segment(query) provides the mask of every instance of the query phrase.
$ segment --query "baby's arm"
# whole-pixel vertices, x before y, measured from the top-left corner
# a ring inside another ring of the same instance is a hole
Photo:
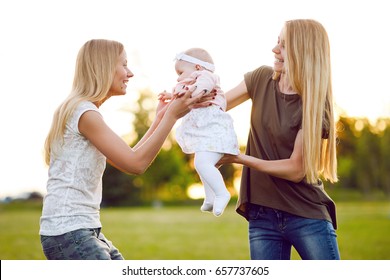
[[[188,85],[192,84],[193,82],[193,80],[191,79],[187,79],[182,81],[177,84],[176,85],[173,90],[173,95],[179,97],[185,94],[188,90]]]
[[[200,71],[198,76],[196,77],[196,81],[192,86],[192,87],[196,87],[193,92],[192,95],[194,97],[199,95],[203,95],[207,93],[210,93],[218,84],[218,76],[214,74],[211,72],[204,70],[205,71]]]

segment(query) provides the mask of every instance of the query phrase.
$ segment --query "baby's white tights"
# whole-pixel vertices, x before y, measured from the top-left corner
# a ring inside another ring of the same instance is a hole
[[[211,212],[216,216],[220,216],[223,212],[227,205],[230,199],[230,194],[226,188],[223,178],[221,174],[215,165],[220,159],[224,154],[213,152],[196,152],[195,155],[194,162],[195,168],[204,186],[205,194],[205,199],[201,208],[202,211],[206,211]]]

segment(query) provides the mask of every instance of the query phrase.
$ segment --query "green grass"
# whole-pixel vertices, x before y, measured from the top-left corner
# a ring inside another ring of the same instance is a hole
[[[234,207],[230,206],[221,217],[217,218],[210,214],[201,213],[198,207],[167,207],[158,209],[150,208],[108,208],[102,209],[101,214],[104,234],[118,247],[126,259],[148,260],[153,259],[179,260],[194,259],[225,259],[242,260],[249,259],[249,255],[246,220],[234,212]],[[342,259],[357,260],[367,260],[390,259],[390,202],[339,202],[338,207],[338,220],[339,228],[337,232]],[[39,240],[39,229],[40,205],[12,204],[14,205],[0,205],[0,259],[17,260],[23,260],[44,259]],[[293,251],[292,259],[299,259],[297,253]]]
[[[234,213],[234,208],[230,207],[221,217],[216,218],[211,214],[201,213],[197,207],[172,207],[164,209],[107,209],[102,212],[102,220],[104,224],[104,232],[122,252],[126,259],[244,259],[248,259],[248,249],[246,233],[247,224],[245,220]]]

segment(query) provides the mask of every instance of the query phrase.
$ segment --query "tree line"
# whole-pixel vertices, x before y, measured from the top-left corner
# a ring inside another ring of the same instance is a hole
[[[358,193],[365,197],[369,197],[379,193],[390,199],[390,146],[390,118],[380,119],[374,124],[370,123],[367,119],[360,119],[341,116],[337,122],[338,138],[337,148],[338,154],[338,166],[339,182],[333,185],[325,184],[325,188],[337,189],[345,191],[344,193]],[[103,177],[103,205],[107,206],[134,205],[149,205],[153,203],[177,203],[190,201],[186,191],[192,184],[201,182],[193,166],[193,156],[183,153],[171,134],[153,163],[144,174],[135,176],[122,173],[108,164]],[[153,120],[155,109],[151,104],[155,104],[155,96],[150,90],[143,90],[135,106],[130,112],[134,115],[133,130],[130,135],[129,145],[132,146],[140,140],[147,130]],[[241,168],[234,165],[226,165],[221,167],[221,171],[227,186],[234,195],[233,183],[235,178],[240,175]]]
[[[368,119],[363,118],[359,119],[346,117],[339,118],[338,125],[338,142],[337,146],[338,158],[338,166],[339,182],[333,187],[349,190],[354,190],[369,198],[378,193],[390,199],[390,118],[378,119],[375,124],[371,124]]]

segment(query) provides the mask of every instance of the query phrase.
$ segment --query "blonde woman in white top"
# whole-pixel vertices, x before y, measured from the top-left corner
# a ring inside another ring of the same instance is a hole
[[[99,111],[99,107],[110,97],[126,94],[127,83],[133,74],[128,67],[126,53],[121,43],[108,40],[91,40],[82,45],[77,58],[73,86],[70,94],[61,104],[55,112],[52,124],[45,143],[45,159],[49,167],[47,187],[47,194],[44,199],[43,208],[40,224],[41,242],[45,256],[49,259],[123,259],[122,255],[102,233],[99,213],[102,196],[102,177],[107,161],[124,172],[132,174],[142,174],[149,166],[156,156],[176,121],[190,111],[194,104],[201,100],[207,106],[208,98],[193,98],[190,91],[169,103],[159,102],[156,117],[146,134],[134,147],[130,147],[108,127]]]

